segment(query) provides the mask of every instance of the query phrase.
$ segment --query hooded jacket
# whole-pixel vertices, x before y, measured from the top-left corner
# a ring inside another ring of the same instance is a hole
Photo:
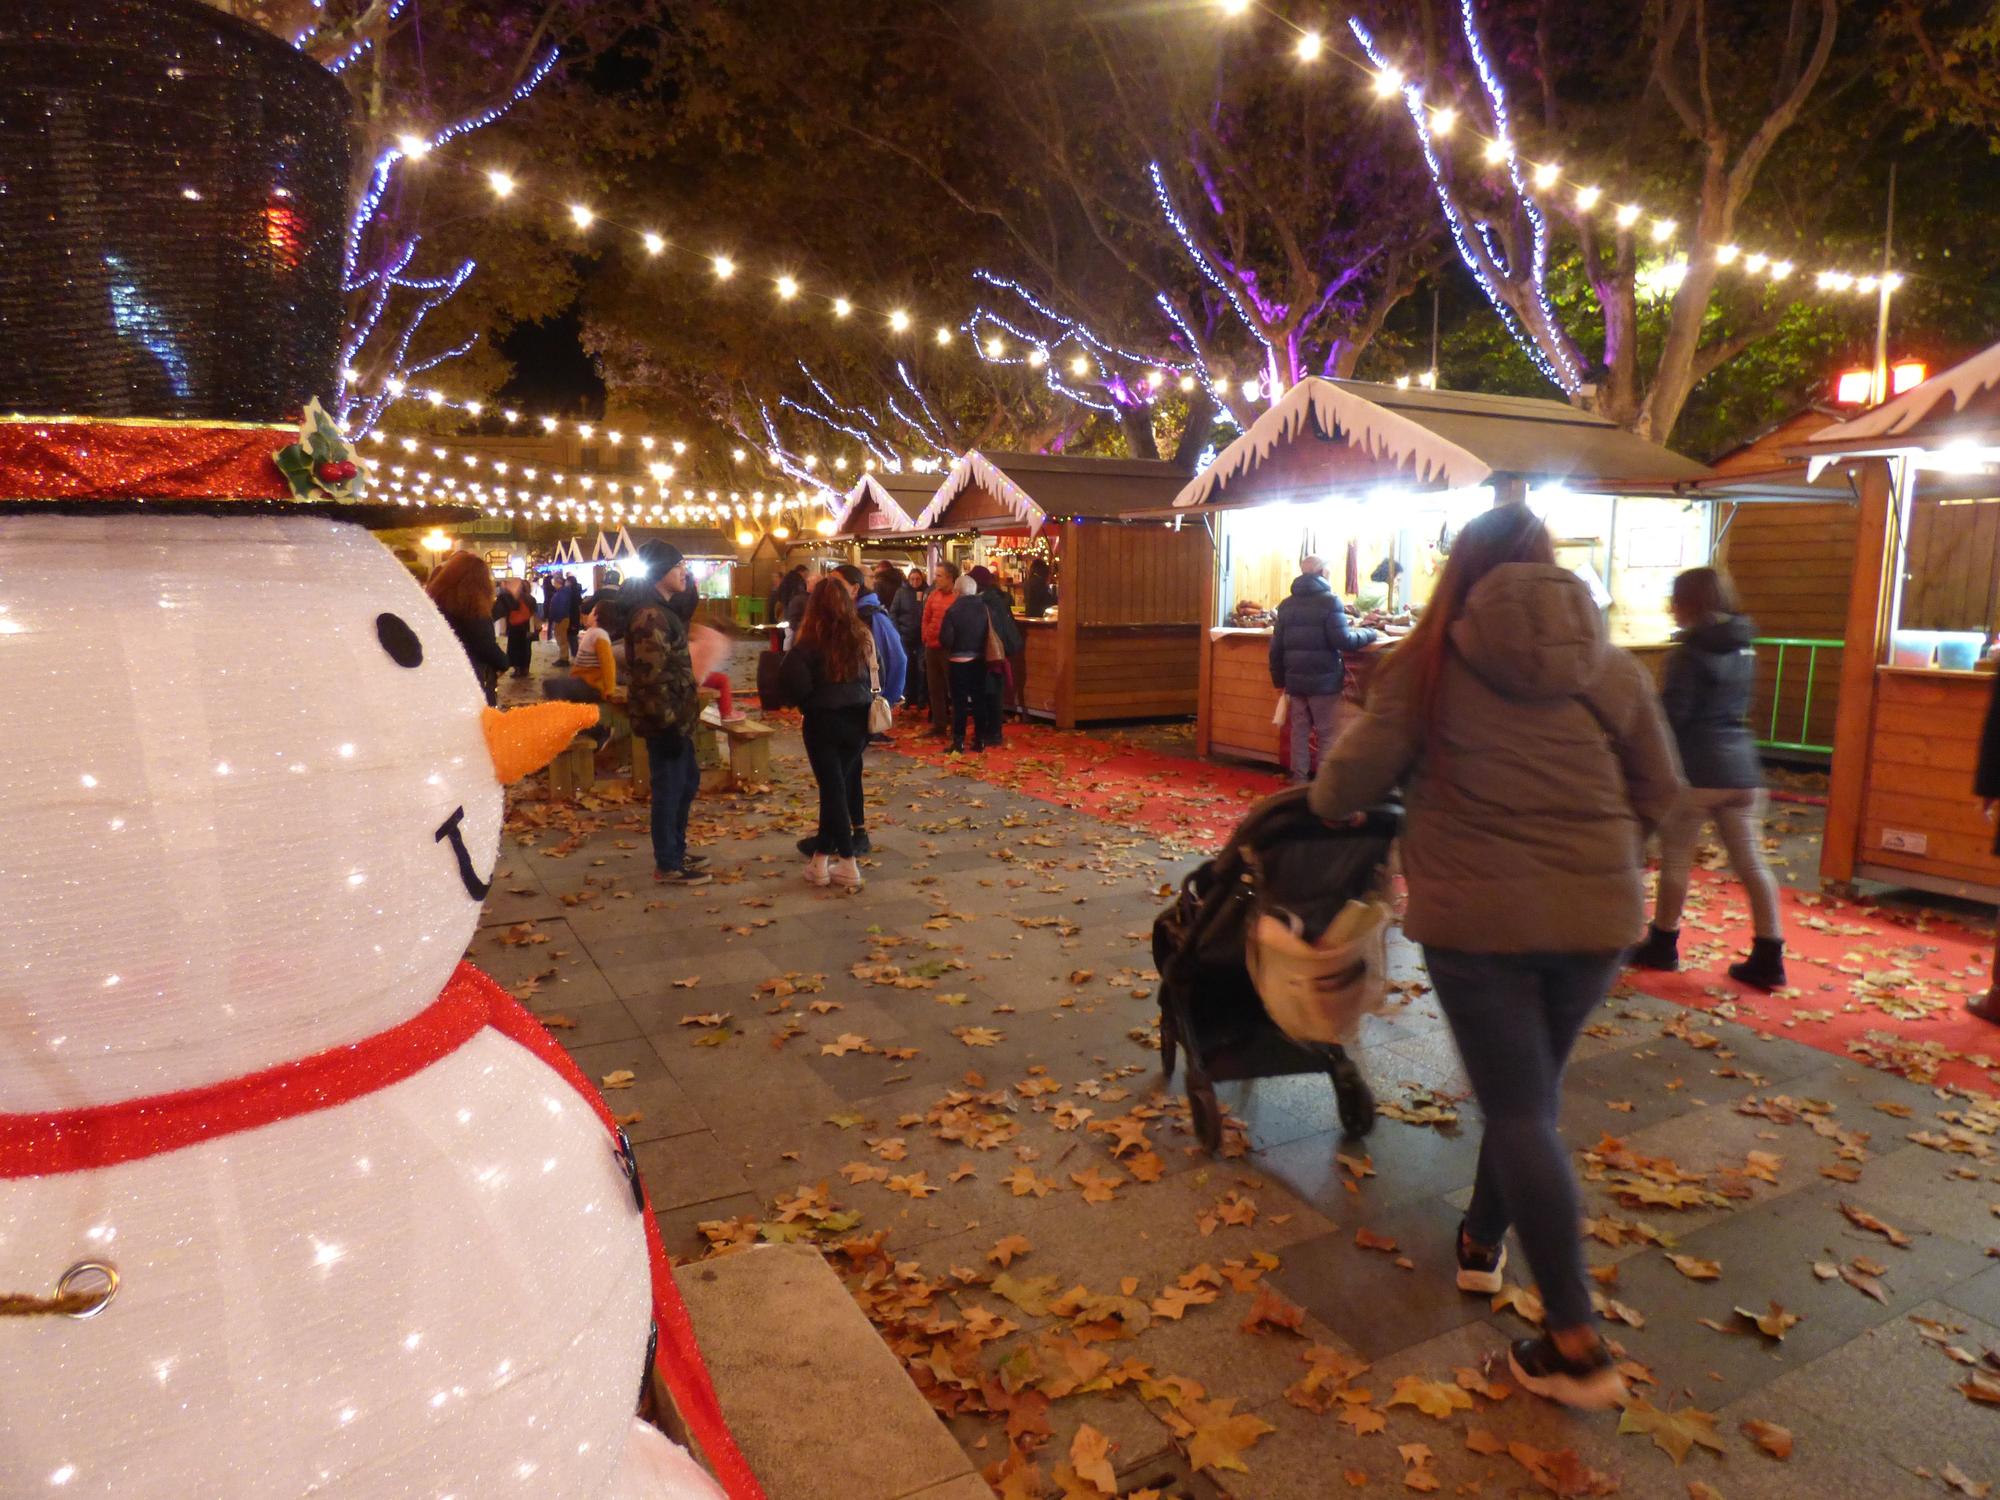
[[[857,613],[870,628],[874,643],[882,693],[890,704],[900,703],[906,686],[907,655],[894,621],[873,592],[864,591],[855,598]]]
[[[1463,616],[1452,625],[1435,720],[1427,735],[1418,713],[1415,658],[1405,647],[1392,651],[1374,675],[1365,711],[1324,757],[1309,798],[1314,812],[1330,820],[1373,806],[1400,784],[1406,809],[1402,856],[1409,893],[1405,932],[1422,944],[1477,953],[1611,953],[1636,939],[1644,923],[1643,843],[1684,789],[1671,739],[1649,676],[1632,655],[1608,646],[1600,614],[1583,582],[1555,565],[1509,564],[1496,569],[1471,591]]]
[[[1754,624],[1746,615],[1721,613],[1675,635],[1677,645],[1666,661],[1661,692],[1662,705],[1673,732],[1688,784],[1705,789],[1749,789],[1763,786],[1762,768],[1747,720],[1755,680]]]
[[[1324,575],[1302,574],[1291,584],[1290,595],[1278,606],[1269,656],[1272,683],[1280,692],[1299,697],[1331,696],[1340,693],[1345,680],[1344,654],[1363,649],[1378,638],[1373,630],[1350,626],[1343,602]]]

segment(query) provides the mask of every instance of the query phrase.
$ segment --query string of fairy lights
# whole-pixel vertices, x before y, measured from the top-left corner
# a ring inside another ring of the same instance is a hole
[[[478,173],[496,204],[557,209],[575,234],[612,231],[651,259],[679,258],[701,265],[713,286],[760,278],[778,303],[817,309],[837,324],[871,328],[879,336],[970,352],[982,359],[1086,379],[1111,369],[1114,356],[1146,370],[1126,387],[1142,401],[1171,388],[1190,393],[1199,379],[1218,392],[1229,390],[1226,376],[1116,350],[1063,320],[1060,335],[1041,337],[982,310],[955,324],[921,316],[906,305],[810,286],[782,263],[755,271],[729,252],[682,245],[642,220],[538,188],[519,168],[453,163],[458,170]],[[1645,273],[1654,289],[1671,290],[1688,269],[1680,218],[1571,171],[1554,154],[1532,156],[1515,140],[1502,108],[1493,108],[1498,130],[1483,132],[1455,102],[1434,103],[1364,28],[1354,27],[1361,55],[1351,54],[1325,33],[1291,20],[1260,0],[1210,0],[1225,21],[1262,13],[1292,33],[1291,53],[1301,67],[1333,60],[1361,73],[1376,99],[1404,104],[1434,159],[1450,143],[1464,142],[1485,169],[1503,173],[1531,209],[1562,211],[1655,250],[1662,262]],[[806,490],[794,501],[777,492],[673,488],[687,450],[685,440],[554,415],[534,416],[391,378],[377,388],[395,401],[412,399],[473,417],[496,416],[509,426],[553,435],[567,428],[585,442],[639,446],[652,492],[627,473],[622,479],[551,471],[540,491],[371,459],[394,493],[461,502],[470,493],[492,514],[709,520],[724,525],[812,498]],[[1831,296],[1887,296],[1905,283],[1897,271],[1858,272],[1833,265],[1807,266],[1743,243],[1700,247],[1716,268],[1803,295],[1808,289]],[[1246,401],[1278,401],[1285,390],[1270,372],[1236,383]],[[850,473],[877,467],[836,456],[827,467],[822,500]],[[415,133],[400,136],[396,148],[412,162],[433,156],[434,143]],[[463,454],[463,467],[511,478],[509,461]],[[447,454],[429,439],[396,438],[407,453],[429,444],[442,465]],[[744,465],[753,451],[737,445],[730,460]],[[341,380],[359,389],[360,373],[347,368]],[[1419,385],[1434,385],[1435,370],[1414,377]],[[522,468],[518,479],[538,482],[532,468]],[[815,472],[820,460],[813,454],[803,464]]]

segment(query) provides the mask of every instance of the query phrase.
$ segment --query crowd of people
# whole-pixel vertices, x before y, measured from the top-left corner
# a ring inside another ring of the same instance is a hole
[[[1375,632],[1353,625],[1319,558],[1307,557],[1274,625],[1269,671],[1291,714],[1291,768],[1319,818],[1341,825],[1400,792],[1407,935],[1419,945],[1485,1121],[1474,1190],[1457,1235],[1458,1286],[1484,1296],[1499,1290],[1512,1229],[1548,1311],[1543,1335],[1512,1347],[1512,1373],[1526,1389],[1575,1406],[1600,1407],[1622,1399],[1625,1382],[1596,1326],[1579,1238],[1579,1192],[1558,1125],[1563,1072],[1575,1040],[1625,964],[1674,969],[1694,847],[1714,822],[1754,912],[1754,951],[1730,973],[1765,990],[1786,982],[1776,885],[1760,854],[1763,775],[1745,719],[1753,683],[1752,628],[1718,570],[1697,568],[1677,578],[1671,600],[1679,632],[1659,690],[1635,658],[1608,645],[1602,613],[1586,585],[1557,563],[1549,532],[1525,506],[1487,511],[1462,530],[1414,631],[1374,669],[1364,708],[1343,702],[1348,657],[1375,644]],[[999,746],[1007,713],[1022,714],[1025,658],[1013,597],[988,568],[940,561],[932,572],[837,565],[812,582],[802,566],[783,575],[771,597],[775,695],[801,711],[804,748],[818,791],[818,823],[798,844],[812,886],[861,890],[860,856],[870,853],[863,762],[899,706],[920,712],[954,752]],[[687,632],[694,598],[682,557],[671,545],[645,543],[643,577],[622,595],[552,585],[539,612],[569,669],[546,680],[549,697],[605,703],[623,680],[628,718],[650,757],[655,878],[677,884],[708,879],[686,833],[698,780],[692,736],[700,695]],[[518,579],[499,589],[478,557],[460,552],[438,567],[428,589],[455,629],[491,700],[500,673],[518,669],[537,606]],[[1659,836],[1663,866],[1650,922],[1644,909],[1645,842]],[[1029,608],[1050,608],[1054,591],[1030,571]]]

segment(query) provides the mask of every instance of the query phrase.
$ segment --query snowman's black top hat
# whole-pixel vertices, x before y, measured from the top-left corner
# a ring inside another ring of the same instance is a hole
[[[372,524],[399,525],[471,514],[456,508],[411,509],[370,502],[358,483],[352,452],[312,402],[333,396],[341,342],[349,164],[348,99],[341,81],[275,35],[195,0],[0,0],[0,511],[146,509],[314,510]]]
[[[341,286],[348,161],[348,102],[341,81],[270,33],[193,0],[5,0],[0,15],[0,412],[166,420],[275,421],[333,393],[343,309]]]

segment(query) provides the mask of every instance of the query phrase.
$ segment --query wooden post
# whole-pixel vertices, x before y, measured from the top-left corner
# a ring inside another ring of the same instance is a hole
[[[1844,882],[1853,879],[1860,839],[1879,665],[1881,661],[1889,570],[1899,562],[1889,541],[1897,505],[1891,460],[1869,458],[1862,469],[1857,528],[1832,755],[1830,784],[1821,862],[1822,878]]]
[[[1526,504],[1528,485],[1526,476],[1518,473],[1504,472],[1491,475],[1495,507],[1511,504]]]
[[[1079,617],[1091,590],[1117,586],[1115,580],[1092,576],[1084,558],[1079,525],[1074,519],[1061,522],[1057,540],[1064,569],[1062,600],[1058,607],[1055,636],[1054,667],[1056,674],[1053,708],[1054,726],[1067,731],[1076,727],[1075,698]]]
[[[1196,728],[1196,754],[1205,759],[1210,753],[1213,655],[1213,629],[1216,625],[1218,579],[1220,560],[1213,533],[1209,532],[1206,517],[1191,514],[1185,522],[1202,526],[1209,538],[1210,558],[1204,585],[1200,622]]]

